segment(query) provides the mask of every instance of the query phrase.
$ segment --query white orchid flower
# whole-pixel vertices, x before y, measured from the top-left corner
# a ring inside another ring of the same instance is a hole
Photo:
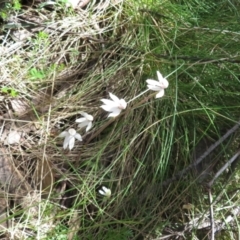
[[[72,150],[74,146],[75,142],[75,139],[79,139],[77,140],[82,141],[82,139],[81,135],[77,133],[75,129],[71,128],[67,131],[65,131],[60,134],[59,137],[66,138],[64,139],[63,148],[66,149],[69,145],[69,149]]]
[[[111,190],[107,188],[104,186],[101,187],[103,188],[99,190],[99,193],[104,196],[106,197],[110,197],[111,195]]]
[[[109,93],[110,97],[113,100],[105,99],[101,99],[101,101],[106,105],[102,105],[101,108],[108,112],[112,112],[107,116],[110,117],[115,117],[119,115],[123,109],[126,109],[127,105],[126,101],[123,99],[119,99],[118,97],[111,93]]]
[[[167,79],[165,77],[164,79],[162,75],[158,70],[157,73],[158,81],[150,79],[146,80],[147,84],[148,82],[147,88],[151,90],[156,91],[158,92],[156,96],[156,98],[159,98],[164,96],[164,89],[166,89],[169,85],[169,83]]]
[[[81,123],[77,126],[81,128],[86,127],[86,132],[90,130],[92,126],[93,116],[89,114],[88,114],[85,112],[82,112],[80,113],[83,117],[75,120],[77,121],[74,122]]]

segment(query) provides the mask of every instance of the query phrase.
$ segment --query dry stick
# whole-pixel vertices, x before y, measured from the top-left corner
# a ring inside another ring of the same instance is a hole
[[[223,229],[226,229],[226,226],[232,221],[237,219],[238,216],[239,218],[240,212],[240,207],[238,206],[237,206],[229,213],[231,214],[227,216],[225,220],[224,218],[224,220],[220,226],[215,228],[215,233],[218,232]],[[228,230],[228,227],[227,228]]]
[[[212,197],[211,188],[208,189],[209,204],[210,216],[211,232],[211,240],[214,240],[215,238],[215,229],[214,231],[215,227],[214,216],[213,206],[213,202]]]
[[[176,174],[171,178],[167,180],[162,183],[163,186],[167,186],[172,183],[172,182],[177,180],[181,178],[189,171],[195,167],[206,157],[219,145],[225,140],[233,133],[238,129],[240,125],[240,121],[238,121],[236,125],[225,133],[218,141],[213,144],[205,151],[203,155],[202,155],[192,164],[191,164],[187,167]]]
[[[224,165],[218,172],[217,172],[213,178],[207,185],[210,189],[211,188],[214,182],[227,168],[237,159],[240,154],[240,150]]]
[[[211,240],[214,240],[215,238],[215,224],[214,220],[213,203],[212,198],[211,189],[215,180],[233,163],[238,157],[240,154],[240,150],[218,171],[213,178],[207,185],[209,187],[208,191],[209,201],[210,214],[211,232]]]

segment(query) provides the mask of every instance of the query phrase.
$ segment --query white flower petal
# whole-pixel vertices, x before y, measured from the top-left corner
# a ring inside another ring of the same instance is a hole
[[[87,119],[89,121],[93,121],[94,117],[93,116],[88,114]]]
[[[93,121],[93,116],[89,114],[88,114],[85,112],[83,112],[79,113],[83,116],[84,116],[85,119],[89,121]]]
[[[102,189],[98,190],[99,193],[104,196],[109,197],[110,197],[112,193],[111,190],[112,189],[107,188],[103,186],[102,185]]]
[[[65,131],[61,133],[60,133],[58,137],[62,137],[61,138],[68,136],[70,134],[66,131]]]
[[[76,121],[74,122],[80,123],[86,121],[86,118],[84,117],[82,118],[76,119]]]
[[[80,112],[80,113],[83,117],[87,118],[87,115],[89,115],[85,112]]]
[[[76,134],[76,130],[72,128],[71,127],[68,131],[68,133],[72,136],[74,136]]]
[[[156,98],[160,98],[164,96],[164,89],[163,89],[157,93]]]
[[[110,197],[111,195],[111,190],[109,188],[107,192],[106,190],[105,196],[107,197]]]
[[[169,83],[167,79],[164,78],[161,80],[161,84],[162,88],[167,88],[169,85]]]
[[[105,196],[105,192],[102,190],[98,190],[100,194]]]
[[[162,76],[162,75],[158,70],[157,73],[158,79],[160,83],[162,88],[167,88],[169,85],[169,83],[167,79]]]
[[[107,188],[104,186],[102,186],[102,191],[100,188],[99,192],[100,194],[106,196],[106,197],[110,197],[111,195],[111,190]]]
[[[92,127],[92,122],[89,122],[89,123],[86,129],[86,132],[90,130]]]
[[[74,137],[80,141],[82,141],[82,139],[81,135],[77,133],[77,135],[76,133]]]
[[[69,142],[72,137],[72,136],[69,135],[65,137],[63,145],[63,149],[67,149],[67,148],[69,144]]]
[[[157,91],[161,91],[162,89],[162,88],[158,86],[148,85],[147,86],[150,90]]]
[[[80,128],[83,128],[87,126],[88,126],[89,122],[86,121],[81,123],[77,126]]]
[[[121,111],[127,107],[127,102],[123,99],[119,99],[118,97],[111,93],[109,93],[110,97],[113,100],[105,99],[101,99],[101,101],[106,105],[104,105],[99,106],[106,111],[111,113],[107,116],[110,117],[115,117],[119,115]]]
[[[104,186],[102,186],[102,189],[104,190],[105,194],[109,189]]]
[[[81,115],[85,117],[77,119],[76,120],[75,122],[81,123],[77,126],[80,128],[88,127],[86,129],[86,133],[92,126],[93,116],[88,114],[84,112],[81,112]],[[100,106],[105,108],[108,105],[104,105]],[[109,109],[108,110],[109,112]]]
[[[101,107],[101,108],[108,112],[109,112],[113,111],[111,110],[117,107],[115,106],[103,105],[99,107]]]
[[[160,82],[155,80],[149,79],[145,81],[148,83],[148,84],[153,86],[157,86],[161,87]]]
[[[105,105],[113,107],[119,106],[117,105],[119,104],[111,100],[107,99],[103,99],[99,100],[102,101]]]
[[[71,136],[71,138],[69,140],[69,149],[72,150],[74,146],[75,142],[75,139],[76,135],[75,137]]]
[[[120,102],[119,101],[119,98],[115,95],[109,92],[110,98],[116,103]]]
[[[64,137],[65,137],[63,145],[64,150],[65,148],[66,150],[68,146],[70,150],[74,147],[75,139],[75,138],[79,140],[80,141],[82,141],[82,139],[81,135],[77,133],[75,129],[71,128],[67,131],[62,132],[59,136]]]
[[[114,117],[118,116],[121,112],[121,109],[117,108],[113,108],[115,109],[112,109],[112,113],[109,114],[108,117]]]
[[[161,81],[163,78],[162,74],[158,71],[157,72],[157,76],[159,81]]]
[[[126,101],[123,99],[122,98],[119,102],[120,104],[119,108],[120,106],[120,109],[126,109],[127,105]]]

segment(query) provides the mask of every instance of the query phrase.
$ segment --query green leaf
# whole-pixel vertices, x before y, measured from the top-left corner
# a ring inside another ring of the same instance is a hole
[[[34,68],[30,69],[30,79],[33,80],[42,79],[46,77],[45,73],[42,71],[35,69],[37,68]]]
[[[11,97],[15,97],[19,94],[18,93],[15,89],[7,87],[8,86],[4,86],[1,88],[1,92],[2,92],[11,96]]]

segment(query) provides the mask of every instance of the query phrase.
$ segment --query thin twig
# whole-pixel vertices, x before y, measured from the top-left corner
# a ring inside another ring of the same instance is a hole
[[[209,147],[196,161],[192,164],[191,164],[187,167],[176,174],[171,178],[167,180],[162,183],[163,186],[167,186],[173,182],[183,177],[186,173],[194,168],[200,163],[201,163],[203,159],[204,159],[219,145],[225,140],[233,133],[238,129],[240,125],[240,121],[238,121],[236,125],[225,133],[220,139]]]
[[[218,172],[217,172],[211,181],[207,184],[209,188],[211,188],[214,182],[227,168],[237,159],[240,154],[240,150],[224,165]]]
[[[232,209],[230,213],[222,222],[219,226],[220,227],[216,227],[215,229],[215,233],[221,231],[223,229],[228,229],[229,226],[228,226],[230,223],[238,218],[240,214],[240,207],[238,206],[236,206],[236,207]]]
[[[210,187],[208,190],[209,204],[210,216],[211,232],[211,240],[214,240],[215,238],[215,229],[214,231],[215,227],[214,216],[213,207],[213,203],[211,189]]]

